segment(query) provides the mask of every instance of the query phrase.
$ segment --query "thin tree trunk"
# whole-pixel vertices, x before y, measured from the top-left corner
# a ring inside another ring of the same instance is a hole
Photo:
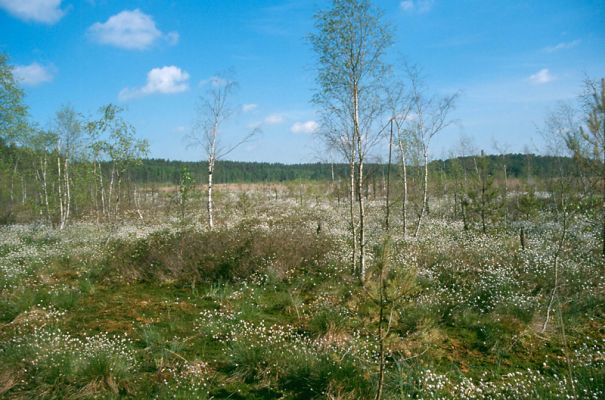
[[[390,204],[389,202],[390,186],[391,165],[392,159],[392,154],[393,132],[393,120],[391,117],[390,126],[389,149],[387,170],[386,185],[386,212],[385,225],[385,229],[388,233],[389,229]]]
[[[60,215],[59,224],[59,229],[63,230],[64,226],[64,200],[63,187],[62,176],[61,161],[61,157],[57,155],[57,171],[58,195]]]
[[[407,210],[408,196],[407,173],[407,169],[404,144],[400,138],[399,142],[400,156],[400,161],[402,166],[403,184],[402,214],[402,221],[403,239],[405,240],[407,236]]]
[[[214,225],[213,220],[213,200],[212,196],[213,182],[214,160],[212,156],[210,156],[208,164],[208,187],[207,200],[208,222],[208,227],[212,230]]]
[[[353,90],[354,112],[354,119],[353,123],[354,133],[354,140],[356,140],[357,150],[357,160],[358,158],[357,171],[358,204],[359,210],[359,277],[362,283],[365,281],[366,266],[365,265],[365,216],[363,192],[363,171],[364,155],[363,142],[359,125],[359,106],[358,89],[357,84],[354,84]]]
[[[44,198],[44,202],[47,222],[52,225],[51,213],[50,210],[48,193],[47,176],[47,161],[46,152],[40,164],[40,170],[39,179],[41,182]]]
[[[508,165],[504,164],[504,197],[503,201],[504,211],[504,221],[505,227],[508,227],[508,205],[507,201],[508,197],[508,181],[507,166]]]
[[[354,210],[355,202],[355,162],[356,152],[353,146],[351,155],[351,159],[349,163],[350,171],[350,192],[349,190],[350,198],[349,206],[350,216],[350,220],[352,239],[353,246],[352,251],[352,272],[355,276],[358,273],[357,268],[357,234],[355,214]]]
[[[366,268],[365,263],[365,228],[364,224],[365,220],[365,216],[364,197],[362,191],[363,187],[363,160],[360,156],[359,162],[357,166],[358,174],[357,180],[358,186],[358,195],[359,217],[359,268],[360,278],[363,283],[365,279]]]
[[[113,215],[117,218],[118,214],[119,214],[121,198],[121,187],[122,175],[119,170],[117,170],[116,175],[117,178],[115,191],[116,195],[115,210],[115,214]]]
[[[100,163],[98,163],[99,179],[99,186],[101,197],[102,214],[104,218],[107,218],[108,216],[107,201],[105,193],[105,190],[103,178],[103,172]]]
[[[18,171],[18,161],[16,158],[13,170],[11,175],[10,194],[10,202],[11,206],[13,205],[15,196],[14,185],[15,176],[17,175]]]
[[[481,209],[480,216],[481,214],[482,232],[484,234],[486,234],[486,209],[487,205],[486,196],[486,182],[487,178],[486,175],[486,171],[482,171],[481,178],[480,176],[481,182]],[[482,150],[482,158],[484,156]],[[483,161],[482,164],[483,166]]]
[[[64,170],[65,190],[66,194],[65,213],[65,219],[64,224],[67,224],[70,216],[71,208],[71,192],[70,188],[69,167],[69,162],[66,156],[64,163]]]
[[[138,214],[140,220],[144,220],[143,215],[140,209],[140,204],[138,198],[138,194],[137,187],[135,184],[134,189],[134,195],[133,193],[134,198],[134,202],[137,214]]]
[[[110,176],[110,180],[109,184],[107,200],[107,207],[108,217],[112,219],[113,213],[113,209],[112,209],[114,185],[115,177],[115,164],[113,164]]]
[[[423,145],[424,168],[423,191],[423,198],[422,203],[421,210],[419,214],[417,223],[414,235],[414,237],[418,237],[419,231],[421,226],[422,220],[426,211],[428,194],[428,151],[426,145]]]
[[[560,238],[557,244],[557,247],[553,257],[554,277],[554,283],[550,298],[544,323],[541,332],[544,333],[550,320],[550,316],[555,299],[557,295],[557,291],[559,284],[559,260],[566,238],[568,224],[567,217],[566,206],[562,197],[563,219],[563,230]]]
[[[27,200],[27,185],[26,187],[24,176],[21,176],[21,182],[22,200],[22,204],[25,204]]]

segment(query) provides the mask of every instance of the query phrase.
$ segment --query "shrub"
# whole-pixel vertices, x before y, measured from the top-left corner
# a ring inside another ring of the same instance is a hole
[[[270,274],[273,278],[284,279],[294,271],[298,273],[315,268],[321,268],[331,247],[331,239],[310,232],[298,231],[290,227],[278,228],[270,232],[257,228],[242,225],[234,228],[205,232],[188,230],[176,232],[160,231],[142,239],[114,241],[104,263],[107,268],[106,272],[116,271],[123,277],[130,281],[175,282],[182,284],[208,283],[243,280],[259,272]]]

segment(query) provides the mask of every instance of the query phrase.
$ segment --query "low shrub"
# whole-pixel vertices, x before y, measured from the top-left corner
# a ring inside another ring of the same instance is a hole
[[[108,272],[118,271],[119,275],[129,281],[172,282],[187,284],[237,281],[250,277],[256,273],[266,273],[279,279],[284,279],[294,273],[325,266],[327,253],[332,249],[330,237],[286,227],[268,232],[262,229],[240,226],[234,228],[205,232],[188,230],[175,232],[161,231],[140,239],[114,241],[104,263]],[[103,274],[107,276],[116,274]]]

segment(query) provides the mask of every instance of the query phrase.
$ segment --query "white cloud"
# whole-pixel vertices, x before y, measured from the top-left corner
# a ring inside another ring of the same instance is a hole
[[[50,66],[44,66],[35,62],[28,65],[18,65],[13,68],[13,73],[16,80],[27,86],[35,86],[43,83],[52,81],[54,77],[54,67]]]
[[[529,77],[528,79],[530,83],[537,85],[545,84],[553,81],[554,80],[554,76],[550,73],[549,69],[544,68]]]
[[[552,46],[545,47],[543,50],[548,53],[553,53],[562,50],[570,49],[575,47],[579,45],[581,42],[581,40],[577,39],[569,42],[562,42]]]
[[[253,103],[249,103],[251,104],[244,104],[242,107],[242,111],[245,113],[250,112],[258,108],[258,105]]]
[[[164,38],[169,44],[173,45],[177,43],[180,35],[176,32],[171,32],[164,34],[158,29],[152,17],[136,9],[131,11],[127,10],[110,17],[106,22],[102,23],[98,22],[89,27],[88,33],[93,40],[99,43],[129,50],[143,50],[150,47],[153,43],[159,39]]]
[[[400,8],[405,11],[411,11],[414,7],[414,1],[412,0],[405,0],[400,3]]]
[[[122,89],[119,94],[119,100],[125,100],[150,95],[155,93],[164,94],[171,94],[183,92],[189,89],[188,83],[189,77],[188,73],[175,66],[166,66],[161,68],[155,68],[148,72],[146,85],[142,87],[133,89],[129,88]]]
[[[302,122],[298,122],[294,123],[291,127],[291,132],[296,134],[301,133],[313,133],[317,131],[319,127],[319,125],[316,121],[312,120],[308,120],[310,121]]]
[[[433,8],[434,4],[434,0],[405,0],[400,2],[400,9],[405,12],[415,12],[420,14],[429,12]]]
[[[12,15],[18,18],[26,21],[30,21],[48,24],[53,24],[57,22],[65,15],[65,11],[61,9],[61,0],[0,0],[0,8],[4,9]]]
[[[264,123],[268,125],[275,125],[283,123],[285,119],[284,118],[282,115],[278,114],[271,114],[264,119]]]

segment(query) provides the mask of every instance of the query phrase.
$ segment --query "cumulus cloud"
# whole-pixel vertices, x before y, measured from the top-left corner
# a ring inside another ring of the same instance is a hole
[[[13,73],[16,80],[27,86],[35,86],[43,83],[52,81],[55,74],[54,67],[50,66],[44,66],[35,62],[28,65],[18,65],[13,68]]]
[[[428,12],[432,9],[434,4],[434,0],[405,0],[400,2],[400,9],[405,12],[411,12],[424,13]]]
[[[246,104],[242,105],[242,111],[245,113],[250,112],[258,108],[258,105],[253,103],[248,103],[250,104]]]
[[[562,42],[552,46],[545,47],[543,50],[548,53],[552,53],[557,52],[561,50],[564,50],[573,48],[577,46],[581,43],[581,40],[577,39],[569,42]]]
[[[271,114],[264,119],[264,123],[268,125],[275,125],[283,123],[285,119],[284,118],[282,115],[278,114]]]
[[[0,0],[0,7],[12,15],[22,20],[48,24],[53,24],[57,22],[65,15],[65,11],[61,7],[61,0]]]
[[[183,92],[189,89],[188,81],[190,77],[188,73],[175,66],[167,66],[160,68],[153,68],[147,75],[147,82],[144,86],[137,88],[124,88],[119,94],[119,100],[125,100],[150,95],[155,93],[164,94],[171,94]]]
[[[166,40],[169,44],[173,45],[177,43],[180,35],[176,32],[172,32],[165,34],[158,29],[152,17],[137,9],[131,11],[127,10],[110,17],[106,22],[102,23],[98,22],[89,27],[88,32],[89,36],[96,42],[128,50],[143,50],[148,48],[155,42],[160,39]]]
[[[312,120],[308,120],[310,121],[302,122],[296,122],[292,125],[290,129],[292,133],[298,134],[301,133],[313,133],[317,131],[319,127],[319,125],[316,121]]]
[[[536,85],[540,85],[548,83],[553,81],[554,77],[549,70],[550,69],[544,68],[534,74],[533,74],[528,78],[529,82]]]

